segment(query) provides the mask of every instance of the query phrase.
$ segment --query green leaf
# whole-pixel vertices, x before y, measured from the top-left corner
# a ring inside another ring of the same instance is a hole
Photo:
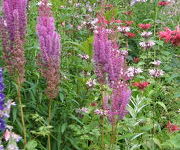
[[[38,144],[37,143],[35,140],[32,140],[28,142],[25,146],[25,150],[38,150],[36,148]]]
[[[167,108],[163,102],[155,102],[159,105],[167,112]]]
[[[67,123],[64,123],[61,127],[61,133],[65,133],[63,132],[65,131],[67,127]]]

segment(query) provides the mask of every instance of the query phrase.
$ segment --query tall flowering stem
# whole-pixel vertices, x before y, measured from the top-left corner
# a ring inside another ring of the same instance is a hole
[[[47,83],[46,93],[49,99],[48,118],[48,124],[50,124],[51,118],[51,110],[52,100],[57,97],[59,89],[58,87],[60,82],[60,70],[59,72],[60,66],[60,57],[61,49],[60,40],[60,36],[55,30],[55,23],[51,10],[51,4],[47,1],[49,0],[43,0],[39,2],[39,15],[37,19],[37,33],[39,40],[40,48],[40,52],[38,56],[38,62],[43,77],[46,79]],[[48,137],[48,149],[50,150],[51,149],[50,138],[50,134]]]
[[[110,39],[110,37],[114,37],[109,35],[108,30],[103,26],[99,26],[94,36],[94,57],[96,72],[98,79],[99,83],[103,86],[105,85],[112,89],[112,93],[110,95],[103,97],[103,99],[102,106],[104,110],[108,111],[108,117],[112,125],[112,127],[111,146],[113,146],[116,141],[116,126],[119,119],[123,119],[126,113],[126,107],[129,101],[131,94],[131,92],[128,86],[127,82],[128,78],[126,73],[127,71],[126,61],[125,60],[127,55],[127,51],[123,51],[119,50],[118,45],[115,39]]]
[[[9,72],[15,79],[17,86],[17,97],[19,102],[20,112],[23,129],[24,139],[24,143],[26,143],[26,129],[25,125],[23,108],[21,99],[21,95],[20,91],[22,84],[25,80],[24,76],[25,72],[24,66],[26,61],[24,55],[24,46],[26,30],[27,18],[26,14],[27,0],[3,0],[3,17],[0,18],[0,37],[2,38],[3,52],[3,58],[5,62],[7,68]]]

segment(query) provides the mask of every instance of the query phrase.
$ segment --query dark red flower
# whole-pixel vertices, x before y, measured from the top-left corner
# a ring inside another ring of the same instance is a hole
[[[165,6],[171,3],[166,1],[161,1],[157,4],[160,6]]]
[[[137,87],[141,90],[143,90],[151,83],[147,82],[135,82],[134,81],[133,86]]]
[[[180,131],[180,127],[171,123],[169,120],[166,126],[166,128],[170,131],[168,132],[173,132]]]
[[[93,102],[89,105],[94,107],[97,106],[97,103],[95,102]]]
[[[122,23],[122,20],[114,20],[114,23]]]
[[[128,26],[132,25],[134,22],[132,21],[123,21],[123,23],[124,23]]]
[[[140,26],[138,27],[144,30],[146,30],[150,28],[151,26],[151,24],[141,24],[137,25]]]
[[[133,62],[138,63],[140,60],[140,58],[136,57],[134,57],[133,60]]]
[[[125,12],[122,13],[129,16],[132,15],[133,12],[131,11],[127,11]]]
[[[130,38],[132,38],[136,36],[136,34],[130,32],[126,32],[125,35]]]

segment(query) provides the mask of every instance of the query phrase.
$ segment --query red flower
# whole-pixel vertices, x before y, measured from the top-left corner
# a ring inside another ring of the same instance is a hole
[[[133,62],[138,63],[140,60],[140,58],[136,57],[134,57],[133,60]]]
[[[138,27],[144,30],[146,30],[150,28],[151,26],[151,24],[141,24],[137,25],[140,26]]]
[[[129,16],[130,14],[131,16],[133,12],[131,11],[127,11],[122,14],[124,14]]]
[[[180,46],[180,33],[179,29],[173,31],[168,28],[165,28],[165,31],[160,31],[159,34],[160,38],[165,40],[166,43],[170,42],[171,43],[176,46]]]
[[[166,126],[166,128],[170,131],[168,132],[173,132],[180,131],[180,127],[171,123],[169,120]]]
[[[141,90],[143,90],[151,83],[147,82],[135,82],[134,81],[133,86],[137,87]]]
[[[132,21],[123,21],[123,23],[124,23],[128,26],[132,25],[134,22]]]
[[[125,35],[130,38],[132,38],[136,36],[136,34],[130,32],[126,32]]]
[[[98,105],[97,104],[96,102],[92,102],[90,105],[94,107]]]
[[[165,6],[169,4],[170,2],[165,1],[161,1],[157,4],[160,6]]]

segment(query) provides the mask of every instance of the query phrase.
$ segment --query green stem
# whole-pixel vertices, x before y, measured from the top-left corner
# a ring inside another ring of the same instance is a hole
[[[114,146],[116,142],[116,136],[117,126],[116,119],[114,116],[112,123],[112,130],[111,137],[111,141],[110,146],[111,144],[110,149],[114,150],[112,149],[114,149]]]
[[[51,118],[51,113],[52,101],[53,100],[49,99],[48,112],[48,126],[50,126]],[[48,150],[51,150],[51,141],[50,134],[52,133],[49,133],[48,136]]]
[[[17,79],[17,96],[19,104],[20,109],[20,113],[22,125],[23,130],[24,142],[24,146],[27,142],[26,136],[27,138],[26,133],[26,129],[24,117],[23,107],[21,97],[21,85],[19,77]]]
[[[101,119],[101,148],[104,149],[105,149],[104,136],[105,135],[104,130],[104,118],[102,114]],[[103,103],[104,94],[102,89],[101,87],[102,98],[102,102],[101,100],[102,106],[102,111],[103,109],[104,111],[103,106],[104,101]]]
[[[155,3],[155,11],[154,24],[154,38],[156,35],[156,22],[158,15],[158,6],[156,0]],[[154,47],[154,60],[156,57],[156,49]]]

